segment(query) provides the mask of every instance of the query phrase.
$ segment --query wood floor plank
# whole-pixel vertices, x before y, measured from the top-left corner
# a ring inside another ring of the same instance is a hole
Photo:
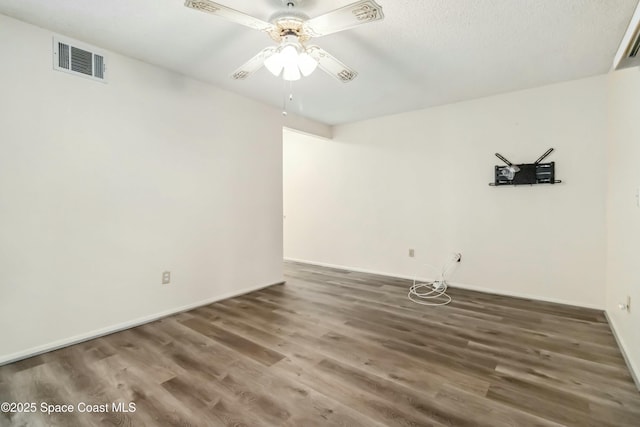
[[[181,322],[186,326],[195,330],[210,338],[223,343],[231,348],[252,358],[259,362],[269,366],[285,357],[274,351],[268,349],[234,334],[214,326],[209,322],[199,319],[191,319]]]
[[[15,426],[457,426],[599,426],[640,426],[640,397],[602,311],[451,288],[452,304],[442,307],[424,307],[406,299],[411,281],[291,262],[283,265],[287,284],[264,289],[246,295],[208,305],[127,330],[0,367],[0,401],[70,403],[133,402],[136,412],[73,413],[69,414],[0,413],[0,425]]]
[[[271,368],[280,375],[284,377],[294,376],[297,381],[323,394],[333,396],[357,411],[384,425],[405,426],[438,426],[443,425],[433,420],[429,420],[420,414],[407,412],[405,408],[399,408],[393,402],[389,402],[363,390],[348,381],[338,381],[335,377],[329,376],[307,364],[299,364],[287,357]]]
[[[524,426],[559,427],[563,425],[507,406],[494,402],[488,407],[485,399],[481,398],[474,394],[459,389],[448,384],[445,384],[438,393],[435,398],[437,402],[441,405],[457,412],[458,416],[467,419],[473,419],[477,425],[491,427],[496,425],[517,427]]]

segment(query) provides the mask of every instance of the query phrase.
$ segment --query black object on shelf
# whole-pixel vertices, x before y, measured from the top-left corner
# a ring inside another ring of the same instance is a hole
[[[495,166],[494,175],[494,182],[489,184],[491,186],[514,185],[554,184],[563,182],[555,179],[555,162],[543,163],[539,163],[543,160],[554,150],[550,148],[533,163],[527,164],[518,164],[514,165],[498,153],[494,154],[506,164],[506,166]]]

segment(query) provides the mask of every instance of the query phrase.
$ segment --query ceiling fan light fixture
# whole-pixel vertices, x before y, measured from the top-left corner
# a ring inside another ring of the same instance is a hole
[[[301,73],[307,76],[314,70],[317,63],[314,64],[315,60],[305,53],[296,35],[286,35],[275,53],[265,60],[264,65],[273,74],[278,77],[282,71],[282,78],[287,81],[295,81],[301,79]]]

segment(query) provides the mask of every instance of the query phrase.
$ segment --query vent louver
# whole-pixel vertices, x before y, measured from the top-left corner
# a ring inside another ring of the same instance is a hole
[[[104,77],[104,58],[98,54],[94,55],[94,76],[98,78],[103,79]]]
[[[71,51],[71,70],[88,75],[93,75],[92,60],[92,53],[72,46]]]
[[[65,44],[62,43],[58,43],[58,66],[65,69],[69,69],[69,46]]]
[[[72,40],[64,40],[54,37],[53,52],[53,59],[54,69],[72,74],[81,76],[104,82],[106,82],[106,62],[104,54],[96,52],[97,49]]]

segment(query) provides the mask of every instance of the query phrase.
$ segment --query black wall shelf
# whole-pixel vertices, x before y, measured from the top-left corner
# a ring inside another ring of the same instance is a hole
[[[507,164],[504,166],[495,166],[494,171],[494,182],[489,184],[491,186],[498,186],[511,185],[515,186],[522,185],[554,184],[563,182],[555,179],[555,162],[541,163],[541,161],[554,151],[552,147],[533,163],[527,164],[520,164],[514,165],[497,152],[495,155]]]
[[[548,162],[550,163],[525,164],[515,165],[520,168],[520,172],[516,173],[513,180],[509,180],[502,174],[501,170],[508,168],[508,166],[495,166],[495,171],[494,182],[489,184],[490,186],[517,185],[553,184],[560,183],[563,181],[555,179],[555,162]]]

